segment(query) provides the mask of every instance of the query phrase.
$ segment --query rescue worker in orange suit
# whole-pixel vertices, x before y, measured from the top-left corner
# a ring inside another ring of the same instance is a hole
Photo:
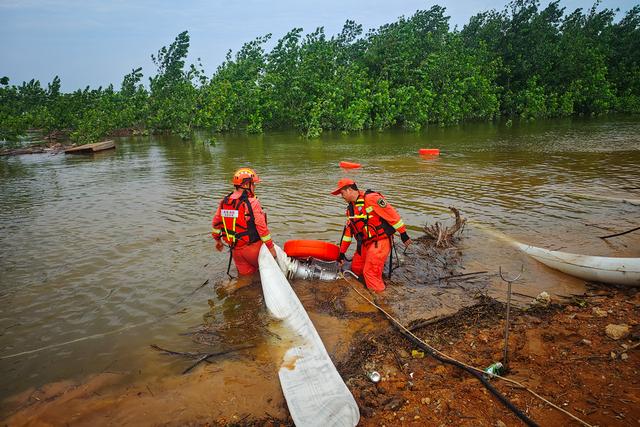
[[[261,247],[264,243],[275,258],[276,253],[267,224],[267,218],[255,194],[255,189],[260,180],[258,176],[252,168],[239,168],[234,174],[232,180],[235,190],[222,199],[212,220],[212,236],[216,241],[216,250],[222,251],[225,244],[230,248],[233,260],[240,276],[252,275],[258,271],[258,256]]]
[[[390,254],[393,236],[397,231],[405,246],[409,246],[412,242],[406,231],[405,225],[397,211],[388,203],[380,193],[371,190],[361,191],[353,180],[345,178],[338,181],[337,188],[330,194],[339,195],[348,203],[346,214],[347,219],[342,238],[338,262],[341,266],[346,258],[346,253],[353,239],[357,240],[357,250],[352,259],[351,270],[356,274],[364,278],[364,282],[369,290],[375,292],[381,292],[386,288],[382,276],[385,263]]]

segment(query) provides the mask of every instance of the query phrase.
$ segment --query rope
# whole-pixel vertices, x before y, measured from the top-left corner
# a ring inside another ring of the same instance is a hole
[[[342,277],[358,295],[385,315],[395,326],[399,328],[401,333],[425,348],[433,356],[445,363],[449,363],[472,370],[475,376],[482,381],[486,387],[488,382],[483,381],[485,372],[481,369],[465,363],[454,358],[440,351],[423,341],[382,308],[362,294],[344,274],[348,273],[356,277],[355,273],[349,270],[345,270],[342,275]],[[560,411],[587,427],[594,427],[560,407],[554,404],[536,393],[524,385],[514,380],[494,374],[492,377],[498,378],[504,381],[514,384],[530,393],[552,407]],[[537,425],[509,402],[491,385],[488,389],[507,406],[511,405],[515,409],[514,413],[520,417],[523,421],[529,425]],[[518,411],[522,416],[518,415]]]

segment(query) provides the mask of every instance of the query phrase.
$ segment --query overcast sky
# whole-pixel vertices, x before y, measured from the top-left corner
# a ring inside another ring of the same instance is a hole
[[[8,76],[13,85],[36,77],[45,86],[56,74],[61,77],[63,91],[70,91],[87,86],[95,87],[112,83],[118,88],[124,75],[136,67],[143,66],[144,82],[156,71],[149,57],[163,46],[170,44],[181,31],[188,30],[191,38],[189,62],[201,57],[207,75],[212,75],[230,48],[235,52],[246,42],[268,33],[276,40],[295,27],[302,27],[307,33],[322,25],[329,36],[338,33],[348,18],[362,25],[365,31],[396,20],[400,16],[410,16],[418,9],[429,9],[434,3],[446,7],[451,26],[462,27],[472,15],[485,10],[502,9],[507,1],[467,0],[442,0],[438,2],[411,0],[327,0],[314,2],[303,0],[184,0],[180,1],[122,0],[0,0],[0,76]],[[635,0],[604,0],[599,8],[620,8],[620,16],[639,1]],[[561,4],[571,11],[578,7],[589,8],[593,2],[565,0]]]

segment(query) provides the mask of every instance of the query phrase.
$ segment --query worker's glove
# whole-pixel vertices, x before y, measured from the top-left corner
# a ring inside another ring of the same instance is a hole
[[[406,242],[411,239],[410,238],[406,232],[404,232],[400,234],[401,239],[403,243],[407,243]]]
[[[346,259],[346,257],[345,253],[340,253],[337,260],[338,264],[342,264]]]

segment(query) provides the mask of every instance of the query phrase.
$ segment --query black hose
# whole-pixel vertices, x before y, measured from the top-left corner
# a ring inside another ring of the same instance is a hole
[[[399,327],[394,321],[392,323],[396,329],[413,343],[425,351],[431,356],[443,363],[450,364],[463,369],[473,375],[482,382],[485,387],[505,406],[510,410],[527,425],[533,427],[539,426],[512,403],[499,391],[481,374],[457,361],[443,357],[438,354],[431,348],[412,335],[412,334]]]
[[[528,417],[512,403],[485,378],[482,374],[471,368],[455,360],[445,357],[440,356],[433,348],[424,343],[416,337],[409,331],[405,330],[397,321],[382,309],[376,305],[372,303],[392,324],[399,332],[420,348],[427,352],[431,356],[440,362],[452,365],[461,368],[474,376],[505,406],[510,410],[527,425],[531,427],[539,427],[536,423]],[[345,273],[349,273],[356,278],[359,276],[351,271],[345,271]],[[362,296],[354,287],[353,289]],[[342,276],[347,280],[346,277]]]

